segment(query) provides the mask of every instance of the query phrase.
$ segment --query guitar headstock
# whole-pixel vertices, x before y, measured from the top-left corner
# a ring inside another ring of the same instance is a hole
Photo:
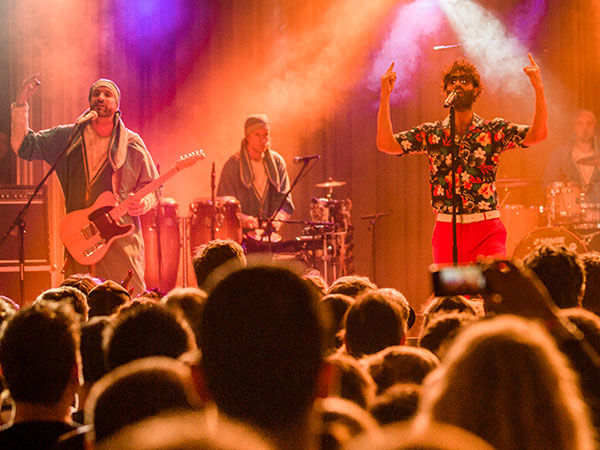
[[[183,155],[181,155],[176,163],[176,166],[178,170],[188,167],[205,158],[206,157],[202,149],[199,149]]]

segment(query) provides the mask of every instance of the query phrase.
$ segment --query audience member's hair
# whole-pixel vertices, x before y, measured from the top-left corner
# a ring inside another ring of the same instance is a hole
[[[474,302],[469,300],[465,297],[460,295],[452,296],[433,297],[428,301],[423,309],[422,315],[423,319],[422,324],[422,331],[428,325],[431,320],[441,314],[445,314],[451,312],[457,312],[468,313],[477,316],[483,316],[483,308],[479,309],[475,308]]]
[[[61,282],[59,286],[69,286],[74,287],[80,290],[87,297],[90,291],[101,283],[100,280],[88,274],[74,274],[68,277],[67,277]]]
[[[421,384],[426,376],[439,365],[439,360],[433,353],[426,349],[406,346],[390,346],[375,354],[364,357],[363,362],[367,365],[369,373],[377,385],[377,393],[380,394],[388,388],[397,383],[402,382]]]
[[[98,450],[109,450],[125,448],[130,448],[138,450],[164,450],[187,449],[218,450],[268,450],[276,448],[254,428],[244,424],[236,422],[221,415],[216,417],[211,411],[189,412],[178,412],[166,413],[140,421],[128,426],[94,446]]]
[[[337,293],[347,295],[355,299],[360,294],[368,290],[373,290],[378,288],[368,277],[353,275],[347,275],[349,276],[344,276],[337,279],[330,285],[327,291],[327,294],[335,294]]]
[[[374,433],[364,433],[345,447],[349,450],[361,450],[365,449],[374,450],[495,450],[492,446],[479,437],[462,428],[447,424],[431,422],[424,428],[416,429],[412,421],[387,425]]]
[[[325,280],[321,274],[317,270],[313,270],[308,273],[306,273],[301,277],[308,282],[316,289],[319,296],[322,297],[326,295],[328,288],[327,284]]]
[[[81,338],[80,339],[80,346],[82,365],[83,378],[85,383],[91,384],[97,381],[108,372],[104,355],[103,344],[103,334],[105,329],[109,326],[111,319],[106,316],[98,316],[90,319],[80,327]]]
[[[568,308],[577,306],[581,306],[581,301],[585,288],[586,275],[584,265],[579,255],[574,251],[570,250],[563,246],[543,245],[532,252],[524,261],[525,265],[535,273],[545,286],[553,300],[559,308]]]
[[[88,319],[88,312],[89,310],[86,296],[77,288],[70,286],[63,286],[61,287],[48,289],[40,294],[35,301],[42,301],[65,302],[70,305],[80,318],[80,321],[84,321]]]
[[[230,239],[216,239],[198,247],[195,251],[193,257],[193,266],[198,287],[208,289],[209,276],[218,268],[227,263],[228,270],[236,270],[245,267],[247,263],[243,248],[236,242]]]
[[[343,294],[327,294],[321,298],[321,303],[324,308],[328,310],[332,319],[333,327],[332,340],[325,346],[328,353],[334,352],[343,345],[345,326],[344,321],[345,315],[354,301],[353,298]]]
[[[189,368],[182,363],[173,359],[164,357],[153,357],[140,359],[116,368],[93,385],[85,407],[85,423],[93,426],[95,441],[100,441],[114,434],[125,426],[161,413],[181,409],[195,409],[200,403],[191,378]]]
[[[580,255],[584,266],[586,275],[585,282],[585,288],[581,304],[583,308],[587,309],[597,315],[600,315],[600,252],[591,252]]]
[[[317,400],[315,407],[319,428],[318,434],[320,443],[319,448],[322,450],[337,450],[342,448],[353,438],[361,434],[373,431],[379,428],[376,420],[371,416],[369,412],[350,401],[340,398],[330,398]]]
[[[422,387],[420,384],[408,383],[397,383],[387,389],[375,398],[370,406],[369,410],[373,417],[382,425],[408,420],[413,418],[417,412]]]
[[[496,448],[509,449],[534,448],[585,449],[594,447],[590,416],[581,396],[575,376],[566,359],[556,346],[551,336],[537,323],[513,316],[503,316],[472,324],[459,335],[445,356],[440,367],[427,378],[423,387],[423,395],[417,423],[432,420],[459,426],[480,436]]]
[[[346,349],[349,354],[356,357],[375,353],[391,345],[400,345],[404,343],[406,325],[403,318],[403,312],[396,302],[390,300],[388,296],[375,290],[371,290],[360,295],[348,310],[345,320],[345,339]]]
[[[8,297],[0,295],[0,326],[19,310],[19,305],[12,300]]]
[[[73,373],[74,368],[79,368],[80,361],[79,348],[78,319],[72,308],[68,305],[54,302],[36,301],[32,306],[22,309],[13,315],[3,326],[0,341],[0,366],[12,397],[16,402],[55,405],[61,398]]]
[[[197,288],[191,287],[185,288],[176,288],[169,292],[161,301],[166,306],[181,313],[189,325],[194,334],[197,345],[199,346],[199,333],[202,315],[203,306],[207,296],[205,292]]]
[[[88,295],[89,313],[89,317],[102,316],[108,316],[116,312],[119,307],[130,302],[131,301],[131,297],[128,291],[118,283],[111,280],[107,280],[90,291]]]
[[[105,332],[104,339],[105,354],[108,366],[111,370],[126,363],[140,358],[152,356],[164,356],[176,359],[184,353],[196,347],[193,334],[187,322],[180,320],[179,315],[165,306],[158,304],[145,304],[125,311],[116,315],[110,325]]]
[[[220,410],[229,416],[249,422],[267,430],[278,431],[305,420],[315,398],[326,331],[323,315],[315,292],[301,277],[286,268],[267,266],[253,266],[231,273],[221,281],[208,296],[203,313],[201,328],[201,340],[202,362],[208,389]]]
[[[404,320],[406,327],[405,332],[412,327],[415,321],[416,317],[415,313],[413,309],[406,298],[402,293],[395,289],[391,288],[378,288],[377,292],[388,297],[392,301],[396,302],[400,308],[402,312],[402,317]]]
[[[462,329],[469,324],[478,319],[470,313],[465,313],[451,312],[449,313],[440,313],[432,320],[428,324],[422,331],[418,341],[418,346],[428,350],[441,359],[447,348]]]
[[[343,398],[354,402],[363,408],[367,408],[370,402],[375,397],[376,386],[372,378],[365,367],[357,360],[351,356],[343,353],[337,353],[327,358],[326,362],[334,367],[334,379],[330,387],[329,396]]]

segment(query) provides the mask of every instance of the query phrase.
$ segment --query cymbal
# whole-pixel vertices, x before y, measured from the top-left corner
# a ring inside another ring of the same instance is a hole
[[[600,155],[593,155],[591,156],[582,158],[577,161],[578,165],[579,164],[585,165],[600,166]]]
[[[329,180],[326,182],[319,183],[314,186],[318,187],[329,188],[339,187],[344,185],[347,183],[344,181],[339,181]]]
[[[504,179],[500,179],[496,180],[496,185],[502,188],[507,188],[518,187],[537,183],[541,183],[539,180],[527,179],[513,179],[508,178]]]

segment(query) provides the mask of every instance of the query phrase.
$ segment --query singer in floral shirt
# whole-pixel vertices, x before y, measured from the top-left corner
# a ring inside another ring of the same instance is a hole
[[[459,199],[457,210],[459,214],[486,212],[496,210],[498,201],[495,183],[500,153],[507,149],[521,146],[530,126],[513,124],[499,118],[488,121],[474,114],[472,123],[462,139],[456,138],[458,157],[456,173],[456,183]],[[429,158],[432,205],[436,213],[452,214],[451,154],[449,117],[442,122],[426,123],[394,135],[403,150],[401,154],[426,152]]]
[[[495,183],[500,154],[508,148],[533,145],[545,139],[547,134],[547,110],[540,70],[530,54],[530,64],[523,69],[531,82],[535,95],[535,111],[532,126],[514,124],[500,118],[485,120],[473,112],[472,107],[482,90],[480,75],[474,65],[464,60],[455,61],[443,75],[443,92],[446,97],[445,105],[455,108],[457,161],[456,170],[457,216],[457,240],[458,254],[455,262],[473,262],[481,255],[506,256],[506,230],[501,221],[497,207],[498,201]],[[452,161],[449,117],[442,121],[421,124],[407,131],[393,133],[389,100],[396,77],[392,64],[382,77],[381,100],[378,115],[377,143],[379,150],[389,154],[402,155],[412,153],[426,153],[429,158],[430,184],[433,208],[436,213],[436,222],[432,238],[434,263],[442,264],[454,262],[453,246],[452,215],[453,196],[451,175]]]

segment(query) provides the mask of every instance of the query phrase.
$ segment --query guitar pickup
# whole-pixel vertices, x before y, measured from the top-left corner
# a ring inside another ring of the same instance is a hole
[[[87,257],[91,256],[93,253],[106,244],[106,240],[102,240],[98,242],[91,247],[84,251],[84,255]]]
[[[81,228],[81,232],[84,238],[87,240],[98,234],[98,229],[94,223],[93,222],[89,222],[87,226]]]

